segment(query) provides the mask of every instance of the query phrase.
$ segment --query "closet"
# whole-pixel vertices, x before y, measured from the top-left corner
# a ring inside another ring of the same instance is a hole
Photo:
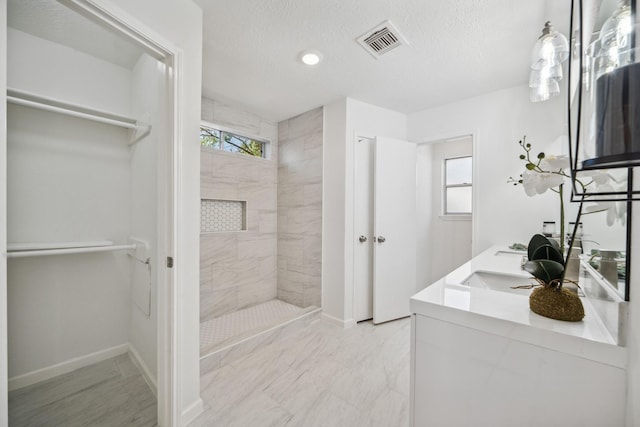
[[[168,67],[129,41],[53,0],[22,1],[8,0],[7,154],[8,364],[10,398],[15,391],[127,352],[154,394],[157,372],[158,282],[161,278],[159,245],[170,234],[161,221],[166,209],[165,181],[167,152],[171,140],[167,102],[171,79]]]

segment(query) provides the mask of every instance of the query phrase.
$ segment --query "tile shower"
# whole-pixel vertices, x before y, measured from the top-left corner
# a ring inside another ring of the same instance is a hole
[[[209,366],[216,366],[223,357],[224,352],[247,343],[248,338],[257,334],[278,333],[278,326],[315,313],[321,302],[322,134],[322,107],[279,123],[269,122],[255,115],[207,98],[202,98],[202,117],[204,121],[233,130],[237,133],[269,140],[268,157],[263,159],[206,148],[201,148],[200,330],[202,360],[206,360]]]

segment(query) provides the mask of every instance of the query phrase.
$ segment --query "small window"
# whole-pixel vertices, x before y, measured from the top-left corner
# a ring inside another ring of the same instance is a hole
[[[470,215],[472,212],[472,156],[445,159],[444,172],[444,208],[443,210],[445,215]]]
[[[234,153],[264,158],[266,157],[266,148],[267,142],[244,136],[223,130],[201,125],[200,130],[200,141],[202,147],[208,147]]]

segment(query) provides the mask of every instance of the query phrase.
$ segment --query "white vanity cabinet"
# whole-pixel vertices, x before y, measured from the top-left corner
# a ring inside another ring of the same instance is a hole
[[[463,427],[564,426],[623,427],[625,422],[627,349],[618,345],[587,298],[583,298],[586,316],[582,322],[563,322],[545,318],[531,312],[528,307],[528,290],[521,293],[474,286],[469,278],[478,271],[507,275],[523,275],[515,256],[512,269],[495,246],[412,297],[411,374],[411,426]]]
[[[626,374],[624,368],[516,340],[508,336],[508,328],[504,328],[505,335],[490,333],[425,316],[414,314],[412,318],[412,345],[411,426],[500,427],[527,426],[570,426],[581,427],[624,426],[625,410]]]

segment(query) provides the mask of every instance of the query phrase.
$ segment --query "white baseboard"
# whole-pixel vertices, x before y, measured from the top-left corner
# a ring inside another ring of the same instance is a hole
[[[203,406],[203,402],[201,398],[200,398],[190,405],[182,412],[181,421],[181,426],[186,426],[197,418],[204,410]]]
[[[86,355],[78,357],[50,366],[10,378],[8,381],[8,390],[10,391],[22,388],[60,375],[65,374],[84,367],[128,352],[130,347],[127,343],[116,346]]]
[[[152,374],[148,367],[144,362],[136,348],[130,343],[128,343],[128,348],[131,358],[133,362],[139,370],[155,396],[157,397],[157,384],[155,375]]]
[[[355,319],[348,319],[344,321],[344,328],[347,329],[356,326],[357,322],[356,323]]]
[[[356,323],[354,319],[352,319],[342,320],[327,314],[324,312],[322,312],[321,317],[323,320],[340,327],[344,329],[347,329],[352,327],[356,325]]]

